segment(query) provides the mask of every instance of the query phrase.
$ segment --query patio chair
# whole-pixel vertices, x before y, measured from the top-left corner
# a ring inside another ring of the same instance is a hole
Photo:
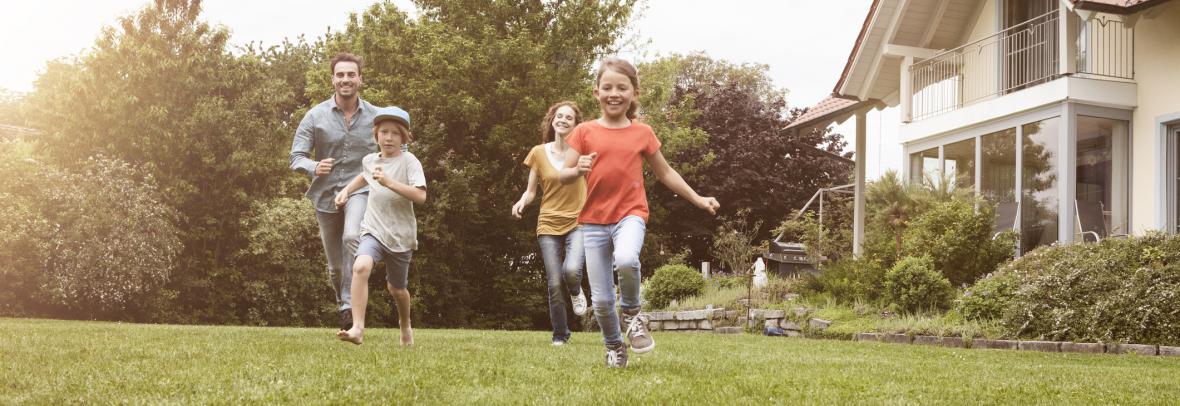
[[[995,222],[993,228],[993,235],[992,239],[995,240],[1002,233],[1012,230],[1016,230],[1019,223],[1019,204],[1016,202],[1000,202],[997,206],[995,214]]]
[[[1076,232],[1081,238],[1081,242],[1100,242],[1103,238],[1123,237],[1127,237],[1127,234],[1113,234],[1108,225],[1105,219],[1105,212],[1102,202],[1098,201],[1087,201],[1075,200],[1076,225]]]

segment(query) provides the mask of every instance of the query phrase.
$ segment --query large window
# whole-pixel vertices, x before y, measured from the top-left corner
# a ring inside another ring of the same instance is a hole
[[[1020,233],[1019,252],[1026,253],[1038,247],[1063,242],[1092,241],[1110,236],[1130,234],[1130,112],[1078,104],[1074,104],[1027,114],[991,128],[990,133],[948,134],[945,141],[933,147],[912,153],[908,156],[909,180],[916,183],[951,181],[950,187],[971,190],[996,209],[995,232],[1015,229]],[[1168,162],[1169,183],[1166,224],[1180,233],[1180,226],[1176,220],[1180,215],[1180,125],[1169,127]],[[1068,119],[1073,122],[1073,133],[1066,134]]]
[[[975,139],[971,138],[944,146],[943,172],[947,177],[954,176],[950,179],[943,179],[950,181],[953,188],[964,188],[968,190],[973,190],[975,186]]]
[[[1015,189],[1016,181],[1016,128],[1009,128],[1001,131],[981,136],[982,157],[981,176],[981,195],[986,199],[994,203],[1016,203]]]
[[[1037,247],[1058,242],[1059,207],[1058,188],[1059,148],[1060,118],[1054,117],[1037,122],[1023,125],[1021,179],[1021,252],[1027,252]]]
[[[1094,231],[1104,238],[1112,234],[1127,234],[1128,196],[1128,123],[1125,121],[1083,116],[1078,116],[1077,122],[1076,153],[1076,200],[1079,226],[1085,231]]]
[[[939,167],[938,163],[939,159],[938,147],[933,148],[918,152],[910,155],[909,175],[910,181],[919,184],[937,181],[939,177]]]

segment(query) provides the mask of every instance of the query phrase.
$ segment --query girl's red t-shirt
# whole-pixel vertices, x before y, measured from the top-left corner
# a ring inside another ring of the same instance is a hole
[[[597,224],[614,224],[629,215],[637,215],[647,222],[649,213],[642,170],[645,158],[658,151],[661,145],[650,126],[634,121],[629,127],[615,129],[604,127],[595,120],[579,124],[566,138],[567,144],[581,155],[598,154],[587,177],[587,198],[578,219],[578,223]]]

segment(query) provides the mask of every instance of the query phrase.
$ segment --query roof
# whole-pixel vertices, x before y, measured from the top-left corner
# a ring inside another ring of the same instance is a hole
[[[1074,8],[1120,14],[1131,14],[1153,6],[1167,2],[1169,0],[1070,0],[1074,4]]]
[[[833,95],[828,97],[809,109],[790,123],[785,129],[790,129],[823,119],[825,117],[832,117],[855,107],[859,102],[854,99],[844,98]]]
[[[16,139],[37,134],[40,132],[34,129],[10,125],[0,124],[0,139]]]

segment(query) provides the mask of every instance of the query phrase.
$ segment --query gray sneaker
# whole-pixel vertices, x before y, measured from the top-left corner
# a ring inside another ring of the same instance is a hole
[[[624,368],[627,366],[628,358],[628,353],[627,346],[622,343],[612,345],[607,344],[605,358],[606,366],[610,368]]]
[[[625,333],[628,343],[633,351],[637,353],[645,353],[655,349],[655,342],[646,326],[647,318],[645,315],[639,315],[637,309],[634,314],[624,311],[622,313],[623,319],[623,323],[626,328]]]

